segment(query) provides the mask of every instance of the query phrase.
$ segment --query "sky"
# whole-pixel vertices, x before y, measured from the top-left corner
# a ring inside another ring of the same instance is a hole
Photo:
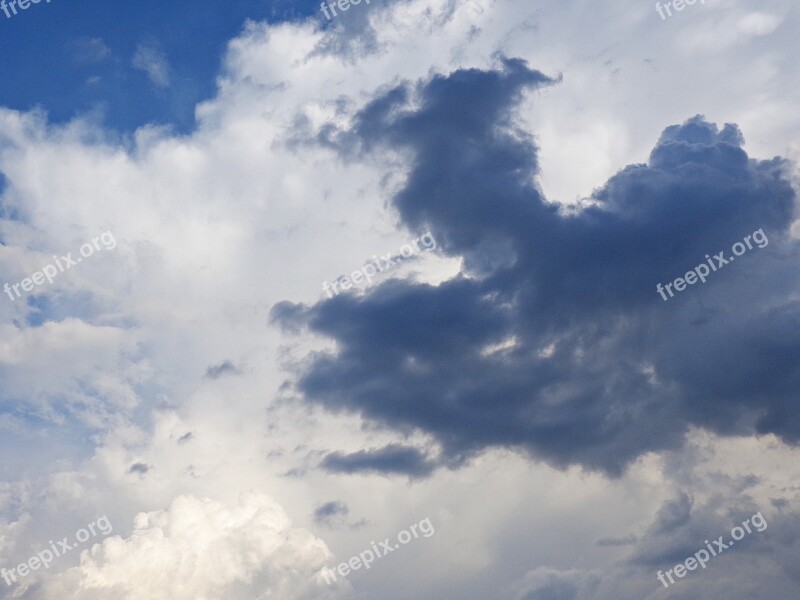
[[[0,598],[103,600],[344,600],[381,597],[390,600],[784,600],[800,593],[800,416],[799,133],[798,7],[788,0],[702,0],[689,5],[622,0],[366,0],[326,16],[317,2],[44,2],[0,10],[0,520]]]

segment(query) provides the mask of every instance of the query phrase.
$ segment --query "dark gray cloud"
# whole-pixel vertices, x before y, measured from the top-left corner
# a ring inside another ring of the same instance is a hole
[[[307,399],[335,411],[351,411],[398,431],[423,430],[441,443],[443,463],[454,466],[491,446],[516,448],[560,467],[576,464],[617,474],[644,452],[680,447],[688,426],[698,425],[723,434],[773,433],[794,444],[800,439],[800,415],[795,406],[800,383],[800,318],[797,247],[788,235],[796,196],[785,176],[785,160],[752,160],[743,149],[743,134],[732,123],[720,128],[698,116],[665,129],[646,164],[628,165],[607,181],[579,211],[564,212],[546,200],[537,184],[539,168],[533,136],[516,126],[515,108],[525,92],[554,82],[519,60],[501,59],[496,71],[464,70],[384,91],[361,111],[351,131],[324,130],[325,143],[353,157],[381,148],[411,152],[412,162],[405,186],[392,201],[409,230],[432,230],[444,254],[465,259],[463,274],[438,286],[389,280],[360,296],[345,294],[308,306],[283,302],[273,309],[273,318],[289,330],[301,328],[336,340],[338,352],[312,355],[297,376],[297,387]],[[670,282],[696,266],[760,228],[768,235],[769,246],[754,249],[666,303],[656,292],[656,284]],[[344,470],[361,459],[334,455],[327,463]]]
[[[349,509],[345,503],[338,501],[330,501],[316,508],[314,512],[314,521],[319,524],[329,525],[334,521],[344,519],[349,513]]]
[[[240,373],[239,369],[230,361],[227,360],[217,365],[208,366],[206,373],[206,377],[213,379],[217,379],[225,375],[235,375]]]
[[[145,474],[149,471],[151,467],[144,463],[139,462],[132,465],[129,469],[129,473],[134,473]]]
[[[193,432],[188,432],[184,434],[178,439],[178,444],[183,444],[187,443],[193,439],[195,437]]]
[[[391,444],[381,448],[361,451],[349,454],[344,454],[337,452],[328,454],[322,461],[320,466],[327,471],[339,473],[347,473],[370,472],[403,474],[413,477],[425,476],[431,473],[434,466],[421,451],[415,448],[395,444]]]

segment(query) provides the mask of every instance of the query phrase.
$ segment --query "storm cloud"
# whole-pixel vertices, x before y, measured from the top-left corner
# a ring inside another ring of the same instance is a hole
[[[518,59],[500,58],[496,70],[462,70],[385,91],[364,108],[349,131],[327,130],[327,143],[351,157],[379,148],[412,153],[406,184],[392,202],[410,231],[432,230],[444,255],[463,258],[461,274],[439,285],[390,280],[361,295],[344,294],[311,306],[282,302],[273,309],[272,317],[289,329],[303,328],[336,341],[337,352],[311,355],[297,376],[296,386],[309,402],[358,414],[397,431],[423,431],[440,443],[442,464],[456,465],[491,447],[513,448],[562,468],[575,464],[616,475],[643,453],[678,447],[691,424],[725,434],[774,433],[791,444],[800,440],[800,416],[795,406],[800,383],[800,312],[797,301],[798,267],[795,242],[789,235],[795,200],[784,159],[754,160],[743,149],[744,137],[734,123],[719,127],[699,115],[665,129],[646,163],[626,166],[598,188],[576,211],[548,202],[537,183],[539,168],[535,138],[519,126],[516,111],[526,92],[557,83]],[[697,265],[761,228],[770,241],[665,303],[656,292],[656,283],[669,283]]]

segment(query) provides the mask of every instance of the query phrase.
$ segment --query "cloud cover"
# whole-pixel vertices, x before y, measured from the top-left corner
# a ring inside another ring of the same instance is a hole
[[[644,27],[637,16],[654,13],[650,4],[589,1],[554,3],[546,16],[531,2],[482,2],[485,11],[471,18],[451,3],[428,0],[371,6],[378,46],[365,56],[354,39],[352,55],[325,54],[315,27],[255,24],[233,42],[217,98],[199,107],[200,128],[190,137],[146,127],[133,142],[80,123],[55,128],[41,115],[2,111],[3,165],[10,178],[2,212],[16,213],[30,224],[31,239],[20,236],[21,222],[3,223],[7,270],[16,280],[36,269],[54,252],[62,252],[111,226],[121,248],[52,287],[52,308],[4,302],[9,348],[3,363],[3,383],[47,420],[59,418],[60,390],[70,390],[68,408],[104,436],[60,435],[94,449],[94,456],[71,457],[46,432],[1,438],[27,489],[42,491],[24,500],[25,519],[5,507],[4,564],[17,564],[56,533],[66,533],[107,510],[121,529],[140,511],[157,512],[179,495],[216,498],[235,514],[236,494],[254,488],[271,490],[295,521],[314,529],[313,508],[336,497],[371,525],[319,529],[340,561],[430,513],[438,531],[429,544],[351,578],[359,596],[404,599],[515,597],[496,582],[517,583],[526,570],[545,567],[519,594],[565,590],[591,600],[643,599],[660,591],[651,566],[630,561],[615,571],[612,558],[644,547],[593,545],[596,540],[662,535],[653,543],[696,549],[699,534],[723,533],[728,524],[686,522],[671,540],[648,527],[665,497],[682,488],[714,497],[693,503],[691,512],[735,506],[743,491],[704,473],[688,484],[675,481],[675,465],[651,454],[615,482],[573,470],[562,473],[502,451],[489,452],[458,472],[441,469],[425,481],[372,475],[344,476],[311,467],[334,448],[357,457],[397,441],[401,420],[392,419],[393,432],[363,426],[359,416],[334,418],[291,401],[263,410],[281,383],[277,334],[266,326],[265,310],[280,299],[314,299],[321,281],[359,265],[371,252],[397,248],[409,237],[395,230],[396,215],[379,210],[385,181],[404,180],[404,168],[382,170],[373,158],[401,147],[412,158],[418,146],[389,139],[388,124],[419,107],[417,90],[408,88],[409,103],[390,108],[370,157],[357,153],[369,131],[351,140],[335,135],[371,90],[400,81],[477,66],[485,71],[490,53],[500,46],[552,74],[564,69],[564,80],[521,108],[522,116],[534,118],[542,185],[550,198],[567,198],[609,178],[605,166],[641,161],[664,125],[706,110],[718,120],[742,123],[752,156],[770,156],[796,135],[793,38],[776,41],[762,54],[740,44],[696,61],[674,31],[693,27],[700,38],[726,6],[713,6],[694,21]],[[761,561],[751,565],[749,554],[733,554],[675,592],[693,599],[797,597],[794,513],[766,516],[784,535],[770,538]],[[796,505],[797,455],[786,448],[783,463],[765,450],[775,442],[766,438],[711,439],[714,450],[731,442],[742,454],[722,459],[718,468],[762,475],[756,507],[770,506],[770,498]],[[351,151],[343,162],[315,144],[296,152],[281,142],[294,133],[298,111],[315,124],[334,118],[329,140]],[[514,247],[501,241],[469,254],[464,279],[481,280],[512,262]],[[689,263],[652,275],[645,296],[660,304],[653,284],[669,280],[702,260],[693,254]],[[739,270],[778,244],[770,232],[771,245],[718,275],[737,280],[735,297],[747,290]],[[514,354],[519,338],[481,345],[481,359]],[[227,357],[243,371],[237,377],[201,377]],[[385,323],[368,322],[404,339],[396,318]],[[44,486],[28,474],[54,471],[54,485]],[[483,416],[460,397],[465,420]],[[182,503],[170,517],[197,512],[193,503]],[[126,473],[136,462],[153,467],[146,475]],[[558,346],[546,345],[535,357],[557,356]],[[222,597],[251,600],[262,589]],[[77,580],[51,597],[71,597]],[[98,556],[98,568],[110,576],[112,565]],[[402,365],[412,371],[423,364],[413,357]],[[441,111],[444,120],[458,120],[458,111]],[[435,316],[443,324],[451,318],[445,307]],[[555,147],[562,164],[545,161]],[[248,562],[255,579],[264,565]],[[162,566],[152,563],[152,577],[161,577]],[[785,578],[777,585],[777,566],[784,566]],[[596,573],[606,573],[600,595]],[[468,376],[453,369],[455,384]],[[386,289],[407,289],[395,280]],[[698,303],[686,292],[679,301]],[[445,354],[460,346],[441,344]],[[124,546],[139,557],[137,544]]]

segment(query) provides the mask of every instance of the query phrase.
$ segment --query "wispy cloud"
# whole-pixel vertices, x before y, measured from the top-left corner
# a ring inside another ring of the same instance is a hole
[[[156,42],[152,41],[146,41],[138,45],[132,60],[133,67],[146,73],[153,84],[159,87],[165,87],[169,85],[170,81],[170,67],[165,55]]]
[[[70,41],[67,45],[67,49],[70,54],[73,61],[79,64],[95,64],[100,63],[107,59],[111,54],[111,50],[100,37],[81,37]]]

